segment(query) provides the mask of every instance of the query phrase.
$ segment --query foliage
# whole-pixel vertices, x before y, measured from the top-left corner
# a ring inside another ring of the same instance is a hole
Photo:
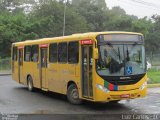
[[[146,41],[146,50],[153,52],[160,48],[160,44],[156,44],[160,41],[160,16],[153,16],[150,20],[146,17],[139,19],[135,16],[131,15],[127,15],[123,9],[119,7],[113,7],[111,10],[107,8],[107,4],[106,4],[105,0],[24,0],[1,0],[0,3],[0,56],[5,57],[10,56],[11,43],[21,41],[28,40],[33,40],[39,38],[49,37],[62,36],[64,24],[64,15],[65,1],[67,1],[66,6],[66,12],[65,35],[76,33],[80,33],[94,31],[127,31],[140,32],[144,34]],[[28,13],[30,14],[26,14],[25,9],[27,9],[26,4],[32,5],[32,9],[27,10],[32,12]]]
[[[150,69],[147,73],[149,79],[148,83],[152,84],[159,83],[160,83],[160,75],[159,77],[160,73],[160,70],[158,70]]]
[[[29,18],[32,23],[31,31],[37,32],[40,38],[45,37],[61,36],[63,32],[63,28],[64,24],[63,25],[64,13],[64,4],[61,4],[55,1],[51,1],[44,4],[42,4],[36,8],[35,9],[31,14]],[[66,10],[66,18],[65,29],[66,27],[65,35],[67,35],[79,32],[85,32],[87,31],[87,27],[86,20],[81,16],[77,13],[76,13],[74,9],[68,5],[67,9]]]
[[[87,22],[87,26],[90,32],[91,31],[103,31],[105,28],[104,23],[106,20],[105,11],[106,13],[106,5],[104,0],[99,1],[93,0],[73,0],[72,3],[72,5],[80,15],[84,17]]]
[[[146,50],[149,51],[154,52],[160,50],[160,44],[157,43],[160,43],[160,16],[153,16],[152,18],[154,22],[150,27],[148,31],[150,33],[147,35],[146,42]]]
[[[15,16],[8,12],[6,12],[0,15],[0,43],[1,48],[0,46],[0,54],[2,57],[6,57],[10,55],[10,51],[11,45],[12,42],[21,41],[22,41],[23,37],[27,35],[25,32],[25,25],[27,24],[26,20],[26,16],[22,13],[19,13],[19,14]]]

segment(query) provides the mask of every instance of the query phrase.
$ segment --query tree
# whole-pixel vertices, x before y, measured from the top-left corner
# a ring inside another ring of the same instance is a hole
[[[108,14],[108,19],[109,20],[105,21],[105,23],[107,30],[114,31],[132,31],[132,23],[133,19],[128,15],[126,15],[125,11],[119,7],[114,7],[110,10],[109,10],[107,14]]]
[[[149,29],[152,27],[153,23],[150,21],[152,20],[147,20],[147,17],[143,17],[145,18],[134,20],[133,19],[132,25],[133,23],[132,27],[132,31],[143,33],[146,38],[149,33]]]
[[[125,10],[124,10],[118,6],[114,7],[110,10],[112,13],[113,14],[116,16],[122,16],[126,15],[126,14]]]
[[[66,28],[65,35],[69,35],[75,33],[81,33],[93,31],[127,31],[140,32],[144,34],[146,41],[146,50],[154,52],[160,47],[157,43],[160,42],[160,16],[153,15],[152,20],[145,17],[139,20],[138,17],[131,15],[127,15],[123,9],[119,7],[113,7],[110,11],[106,5],[105,0],[24,0],[1,0],[0,3],[0,55],[3,57],[10,55],[10,47],[13,42],[28,40],[32,40],[40,38],[49,37],[62,36],[63,29],[64,25],[64,13],[65,1],[66,3],[66,24],[65,22]],[[27,4],[32,7],[28,9],[28,14],[26,14],[25,9],[27,9]]]
[[[160,44],[157,43],[160,43],[160,16],[152,16],[152,19],[154,22],[151,26],[148,31],[148,35],[146,37],[146,49],[147,51],[151,51],[153,53],[160,50]]]
[[[50,1],[50,2],[42,4],[35,9],[31,14],[29,18],[32,23],[30,28],[31,30],[29,31],[33,31],[38,34],[40,38],[43,37],[47,37],[62,36],[63,27],[64,13],[64,4],[60,3],[56,1]],[[87,30],[87,25],[85,19],[77,13],[75,12],[74,8],[70,7],[67,7],[66,12],[66,30],[65,35],[74,34],[72,33],[79,32],[86,32]]]
[[[22,12],[18,14],[13,14],[6,11],[6,12],[0,15],[0,37],[1,35],[0,40],[0,53],[1,57],[5,57],[10,55],[10,51],[11,45],[14,41],[15,42],[26,40],[26,38],[33,39],[34,37],[34,40],[36,36],[37,35],[32,32],[27,32],[26,30],[26,26],[30,24],[30,22],[28,22],[28,20],[26,16]]]
[[[106,19],[105,13],[107,8],[105,2],[105,0],[98,1],[92,0],[72,0],[72,4],[74,8],[75,6],[76,11],[82,16],[84,17],[87,22],[87,26],[89,31],[103,31],[105,29],[104,22]]]

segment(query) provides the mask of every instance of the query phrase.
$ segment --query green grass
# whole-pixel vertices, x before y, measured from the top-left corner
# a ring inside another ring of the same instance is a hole
[[[156,84],[158,83],[154,84],[148,84],[147,87],[150,88],[160,87],[160,83]]]
[[[149,84],[153,84],[160,83],[160,70],[151,69],[147,72],[149,80],[148,81]]]

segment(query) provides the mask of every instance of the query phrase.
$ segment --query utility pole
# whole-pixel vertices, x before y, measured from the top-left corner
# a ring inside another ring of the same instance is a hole
[[[66,2],[67,4],[66,0],[64,0],[64,10],[63,23],[63,37],[65,34],[65,30],[66,18]]]

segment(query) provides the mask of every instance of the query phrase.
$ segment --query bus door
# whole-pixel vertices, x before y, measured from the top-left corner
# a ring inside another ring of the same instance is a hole
[[[18,68],[19,70],[18,61],[18,48],[14,46],[12,48],[12,78],[18,82],[19,82],[19,75],[18,70],[19,72]]]
[[[93,50],[93,46],[91,45],[82,45],[82,73],[81,71],[82,75],[82,95],[85,99],[86,98],[92,99],[93,97],[93,90],[92,75],[92,58],[93,52],[92,54]]]
[[[39,46],[37,45],[32,45],[32,51],[31,55],[32,53],[31,57],[32,63],[31,62],[32,68],[32,74],[33,72],[32,76],[33,74],[34,83],[33,83],[35,87],[41,88],[39,87],[41,87],[40,72],[40,67],[39,52]]]
[[[19,83],[23,83],[24,79],[23,78],[23,48],[22,47],[20,48],[19,46],[18,51],[18,73],[19,79]]]
[[[46,76],[47,72],[47,62],[48,50],[48,46],[46,47],[41,47],[40,50],[40,62],[41,66],[40,64],[41,68],[41,88],[44,89],[48,89],[47,74]]]

